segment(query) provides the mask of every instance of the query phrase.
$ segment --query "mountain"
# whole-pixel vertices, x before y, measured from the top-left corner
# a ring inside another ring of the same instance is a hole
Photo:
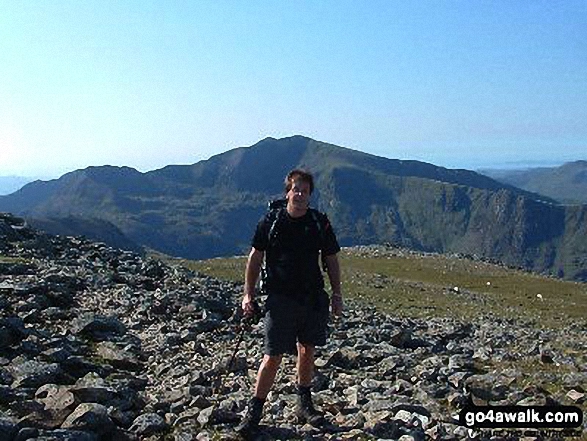
[[[21,188],[25,185],[34,179],[24,177],[16,176],[0,176],[0,195],[6,195],[14,192]]]
[[[172,255],[196,259],[246,253],[256,223],[265,211],[267,200],[281,195],[284,175],[298,165],[315,173],[317,190],[312,198],[314,206],[328,213],[336,230],[341,245],[349,245],[387,242],[424,251],[470,254],[500,260],[507,264],[581,280],[587,279],[587,206],[560,207],[552,199],[528,192],[468,170],[452,170],[421,162],[388,159],[298,136],[281,139],[267,138],[250,147],[237,148],[192,165],[171,166],[145,173],[126,167],[93,167],[69,173],[56,180],[31,183],[12,195],[0,197],[0,209],[29,217],[73,217],[102,219],[112,223],[128,238],[138,244]]]
[[[587,161],[582,160],[573,162],[566,163],[558,167],[544,167],[519,170],[504,170],[494,169],[480,170],[481,173],[499,181],[505,183],[552,198],[564,204],[587,204]]]

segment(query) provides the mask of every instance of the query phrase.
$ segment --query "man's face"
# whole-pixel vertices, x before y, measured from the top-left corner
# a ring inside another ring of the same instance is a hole
[[[310,186],[307,182],[299,180],[294,180],[293,184],[291,188],[288,192],[286,196],[289,202],[294,208],[299,209],[303,209],[307,208],[309,202],[310,194]]]

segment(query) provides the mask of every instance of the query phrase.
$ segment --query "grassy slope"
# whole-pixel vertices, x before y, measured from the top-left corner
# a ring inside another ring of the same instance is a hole
[[[423,254],[397,250],[389,251],[382,250],[374,256],[373,251],[363,252],[358,249],[345,249],[341,254],[341,265],[343,272],[343,287],[345,294],[352,298],[374,304],[383,310],[399,316],[411,317],[444,316],[474,321],[476,317],[488,315],[531,322],[535,327],[562,328],[575,323],[584,323],[587,316],[587,284],[571,282],[536,275],[488,263],[434,254]],[[218,278],[242,282],[246,257],[234,257],[196,261],[182,261],[191,268]]]

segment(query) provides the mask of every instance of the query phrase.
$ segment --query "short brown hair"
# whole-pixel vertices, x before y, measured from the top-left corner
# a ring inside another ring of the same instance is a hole
[[[294,169],[288,173],[286,177],[284,182],[285,186],[285,193],[288,193],[291,189],[295,180],[300,180],[300,181],[308,183],[310,187],[310,194],[312,194],[314,187],[314,180],[312,174],[304,170],[300,169]]]

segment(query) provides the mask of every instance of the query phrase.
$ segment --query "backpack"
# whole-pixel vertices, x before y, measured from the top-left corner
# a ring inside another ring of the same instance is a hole
[[[273,246],[276,242],[280,232],[279,228],[285,217],[286,213],[287,199],[278,199],[268,202],[268,218],[271,222],[268,234],[268,243],[267,250]],[[307,208],[317,229],[319,238],[319,246],[321,250],[325,242],[325,234],[323,226],[318,216],[318,211],[312,208]],[[262,293],[266,294],[265,289],[267,282],[268,274],[266,260],[263,264],[261,271],[260,284],[260,289]],[[323,271],[327,271],[327,267],[324,255],[321,252],[321,261]]]

